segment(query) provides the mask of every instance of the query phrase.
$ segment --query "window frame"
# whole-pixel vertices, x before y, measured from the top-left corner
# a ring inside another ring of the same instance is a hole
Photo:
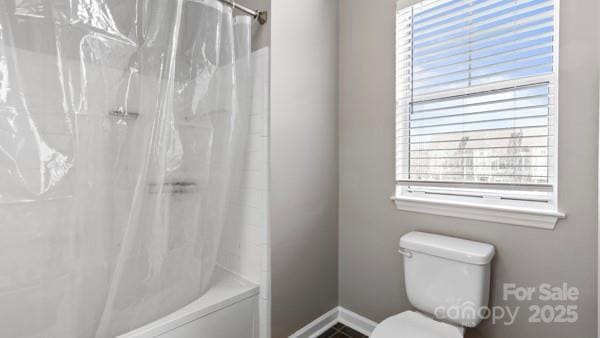
[[[502,196],[509,196],[504,192],[484,193],[485,188],[460,187],[460,183],[456,183],[456,188],[443,188],[448,193],[440,193],[440,190],[430,187],[412,188],[407,184],[396,184],[396,190],[391,199],[395,202],[397,208],[401,210],[464,218],[548,229],[554,229],[558,220],[567,216],[558,210],[559,132],[559,60],[560,0],[554,0],[553,21],[553,73],[464,88],[440,91],[430,94],[419,95],[418,101],[411,99],[410,104],[421,101],[448,98],[454,96],[474,94],[490,91],[515,88],[520,86],[547,83],[550,90],[549,113],[550,117],[549,126],[553,136],[550,140],[551,154],[548,164],[549,185],[553,186],[548,202],[539,203],[529,197],[526,201],[518,199],[519,193],[513,194],[511,199],[503,199]],[[399,158],[398,137],[405,138],[410,136],[409,128],[401,129],[396,131],[395,140],[396,157],[395,166],[409,168],[409,158]],[[409,51],[412,46],[412,39],[406,50],[401,52],[395,37],[395,93],[397,93],[399,60],[398,55]],[[394,15],[397,21],[398,13],[425,0],[406,6],[405,0],[397,0]],[[395,107],[395,125],[397,125],[403,114]],[[410,150],[410,144],[406,143],[402,151]],[[464,188],[470,189],[473,194],[464,194]],[[398,29],[398,23],[395,22],[395,36]],[[491,186],[488,191],[493,190]]]

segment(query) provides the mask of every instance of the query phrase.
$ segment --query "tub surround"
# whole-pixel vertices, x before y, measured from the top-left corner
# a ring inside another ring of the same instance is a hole
[[[252,333],[252,337],[256,337],[254,330],[257,325],[257,305],[259,290],[259,286],[218,265],[214,271],[210,289],[204,295],[180,309],[164,317],[137,329],[119,336],[119,338],[135,338],[164,336],[168,337],[186,337],[182,332],[187,332],[206,335],[215,338],[237,338],[232,335],[223,335],[217,331],[209,332],[207,327],[203,327],[201,331],[193,328],[202,322],[203,326],[211,326],[215,328],[230,326],[231,322],[235,322],[240,325],[239,329]],[[210,316],[221,311],[227,311],[228,308],[240,306],[240,310],[249,311],[246,316],[242,316],[234,311],[235,315],[229,316],[224,320],[218,316]]]

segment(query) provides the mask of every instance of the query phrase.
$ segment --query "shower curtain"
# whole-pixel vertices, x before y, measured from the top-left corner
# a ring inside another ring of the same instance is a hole
[[[231,9],[214,0],[0,0],[0,337],[80,338],[116,336],[170,313],[199,297],[209,286],[228,200],[239,170],[251,102],[249,17],[233,18]]]

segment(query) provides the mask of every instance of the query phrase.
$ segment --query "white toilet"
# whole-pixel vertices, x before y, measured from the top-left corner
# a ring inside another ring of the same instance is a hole
[[[420,312],[406,311],[388,318],[381,322],[372,333],[371,338],[460,338],[464,336],[465,327],[475,327],[480,323],[489,299],[490,267],[495,250],[493,245],[456,238],[420,232],[412,232],[400,238],[400,253],[404,255],[405,286],[409,301]]]

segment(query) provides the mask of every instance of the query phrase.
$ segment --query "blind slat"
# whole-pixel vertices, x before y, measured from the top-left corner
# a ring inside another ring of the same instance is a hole
[[[442,181],[430,181],[424,180],[420,181],[414,180],[397,180],[398,185],[420,187],[424,186],[427,187],[457,187],[477,189],[483,189],[514,190],[541,191],[552,191],[552,184],[529,184],[523,183],[519,184],[503,183],[492,183],[470,182]]]
[[[423,129],[427,128],[455,126],[459,125],[464,127],[467,126],[477,124],[495,122],[500,122],[524,120],[542,117],[548,117],[547,112],[540,112],[542,113],[531,115],[511,117],[506,117],[489,119],[483,118],[470,120],[466,121],[454,122],[420,125],[412,125],[406,128],[411,130],[411,131]]]
[[[454,150],[462,151],[465,150],[470,150],[493,149],[541,149],[548,148],[550,145],[542,145],[538,146],[500,146],[478,147],[472,147],[446,148],[424,149],[414,149],[408,150],[413,153],[418,152],[439,151]]]
[[[512,178],[516,177],[534,179],[546,180],[549,178],[548,175],[538,175],[540,176],[532,175],[520,175],[502,174],[498,174],[491,172],[483,172],[475,174],[466,174],[462,172],[460,173],[446,173],[424,172],[411,172],[410,175],[427,176],[461,176],[482,177],[486,177],[493,176],[493,178]]]
[[[478,159],[495,158],[513,158],[517,159],[526,158],[543,158],[550,157],[552,156],[542,155],[496,155],[492,156],[448,156],[440,157],[442,156],[436,157],[425,157],[413,158],[414,160],[437,159],[449,159],[470,158]]]
[[[542,124],[540,125],[535,125],[524,127],[518,127],[518,128],[511,126],[506,127],[502,128],[484,128],[476,131],[479,132],[487,132],[506,131],[508,130],[517,132],[523,130],[528,129],[548,127],[552,125],[546,124]],[[425,133],[416,135],[409,135],[412,137],[425,137],[436,136],[460,133],[464,133],[464,131],[452,131],[448,132]],[[397,131],[402,131],[400,130],[397,129]],[[404,129],[406,128],[401,128]]]
[[[547,134],[540,135],[527,136],[515,137],[501,137],[479,138],[470,138],[470,140],[474,142],[479,141],[491,141],[502,140],[525,139],[535,139],[539,138],[544,140],[548,140],[553,135]],[[411,144],[413,145],[426,144],[430,145],[435,144],[454,143],[462,141],[459,139],[447,139],[449,140],[443,139],[445,140],[425,141],[415,141],[407,142],[401,141],[396,144],[402,145]],[[409,139],[409,136],[404,138]]]

